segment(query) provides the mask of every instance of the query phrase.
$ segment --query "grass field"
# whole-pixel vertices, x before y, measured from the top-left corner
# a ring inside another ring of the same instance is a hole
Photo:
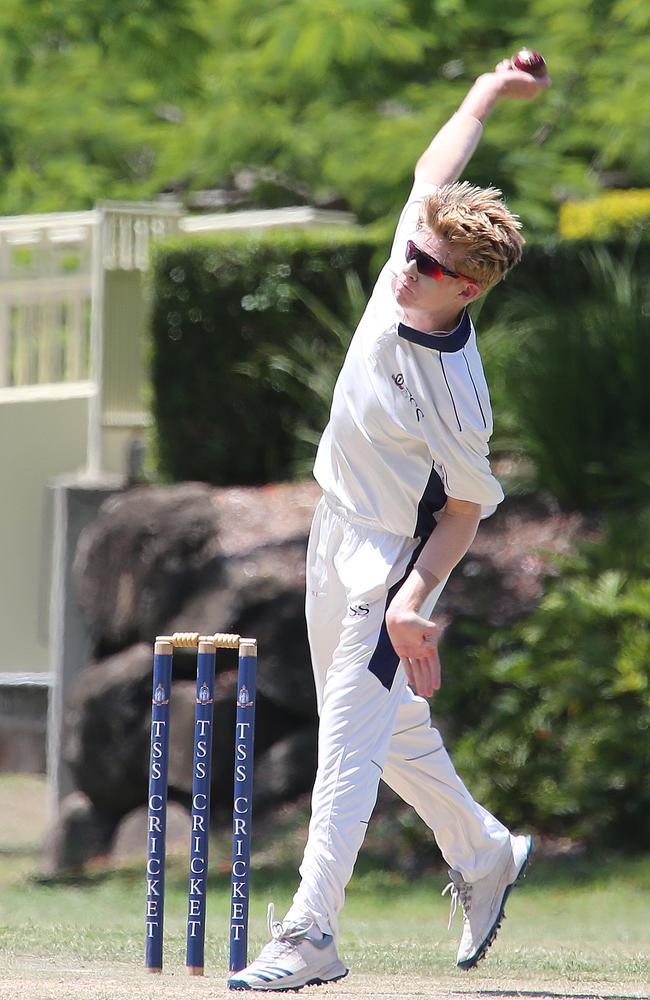
[[[373,869],[362,863],[351,884],[341,924],[340,951],[352,974],[340,984],[306,993],[314,997],[434,997],[486,998],[527,997],[637,998],[649,996],[650,972],[650,859],[607,858],[594,861],[536,859],[523,888],[512,895],[502,931],[487,960],[469,975],[453,968],[461,920],[447,933],[448,903],[440,897],[446,872],[428,874],[414,882],[402,876]],[[144,893],[142,860],[111,871],[98,869],[81,883],[43,883],[36,877],[43,818],[43,786],[38,779],[0,778],[0,998],[114,1000],[160,998],[167,1000],[233,996],[224,989],[228,906],[228,839],[213,842],[205,979],[187,979],[183,968],[187,886],[185,857],[170,858],[167,887],[165,971],[161,977],[148,977],[142,970]],[[259,834],[252,879],[251,952],[266,940],[265,913],[267,900],[274,900],[279,914],[288,905],[295,883],[294,863],[303,835],[288,818]]]

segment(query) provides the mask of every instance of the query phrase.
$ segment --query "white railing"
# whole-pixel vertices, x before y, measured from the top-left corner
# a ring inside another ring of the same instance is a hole
[[[0,218],[0,387],[84,380],[89,377],[89,355],[91,268],[93,233],[97,225],[97,212],[89,212]]]
[[[201,233],[245,229],[249,230],[291,226],[306,227],[321,225],[352,224],[355,220],[352,214],[340,211],[317,209],[310,206],[298,206],[275,209],[253,210],[240,211],[233,213],[215,213],[185,217],[180,220],[179,226],[182,231],[190,233]]]
[[[151,242],[179,229],[180,209],[176,203],[158,204],[131,202],[122,203],[110,202],[97,206],[103,222],[102,242],[103,246],[103,266],[105,270],[146,271],[148,267]]]
[[[103,277],[106,271],[146,271],[152,242],[176,230],[192,233],[290,226],[327,225],[354,221],[348,213],[324,211],[303,207],[181,217],[178,204],[120,203],[101,203],[93,211],[0,218],[0,388],[102,379]]]
[[[151,241],[178,228],[179,211],[176,206],[158,206],[136,203],[114,203],[86,212],[0,218],[0,388],[40,384],[83,381],[95,377],[94,346],[91,340],[94,323],[101,327],[101,316],[93,316],[99,275],[108,270],[143,271],[147,269]]]

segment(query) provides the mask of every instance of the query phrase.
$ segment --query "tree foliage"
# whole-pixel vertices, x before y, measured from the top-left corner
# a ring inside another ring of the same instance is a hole
[[[531,228],[554,230],[558,202],[614,184],[641,187],[650,185],[650,130],[638,127],[650,84],[650,8],[633,0],[581,0],[569,5],[560,0],[503,1],[497,8],[483,0],[144,0],[5,0],[0,9],[0,75],[4,91],[0,116],[1,212],[83,208],[105,197],[150,198],[167,189],[182,194],[207,187],[238,187],[251,204],[324,203],[348,206],[366,222],[394,214],[408,184],[413,163],[433,133],[455,107],[474,77],[527,42],[546,54],[554,81],[553,90],[529,107],[514,104],[498,109],[469,171],[475,182],[499,182]]]
[[[4,90],[0,116],[0,161],[4,173],[0,206],[3,213],[82,209],[105,197],[137,198],[156,194],[154,171],[157,159],[182,118],[181,105],[200,92],[197,63],[209,42],[195,26],[197,12],[191,0],[116,0],[110,3],[105,0],[8,0],[0,6],[0,71]]]

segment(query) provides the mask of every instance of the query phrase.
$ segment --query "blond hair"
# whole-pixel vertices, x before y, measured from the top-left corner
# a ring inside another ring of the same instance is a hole
[[[436,191],[424,198],[420,210],[418,228],[427,228],[446,240],[450,247],[453,261],[452,267],[462,273],[475,278],[485,290],[500,281],[510,269],[520,262],[525,241],[520,233],[521,225],[519,218],[508,209],[502,199],[502,192],[494,187],[480,188],[465,181],[441,185]]]

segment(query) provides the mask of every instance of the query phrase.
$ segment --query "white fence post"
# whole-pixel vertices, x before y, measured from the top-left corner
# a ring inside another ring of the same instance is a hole
[[[103,361],[104,268],[104,229],[101,210],[98,210],[98,223],[93,230],[92,237],[89,358],[89,376],[95,387],[95,392],[89,401],[88,416],[87,451],[86,474],[90,477],[97,477],[101,471],[102,461],[102,401],[101,384]]]

